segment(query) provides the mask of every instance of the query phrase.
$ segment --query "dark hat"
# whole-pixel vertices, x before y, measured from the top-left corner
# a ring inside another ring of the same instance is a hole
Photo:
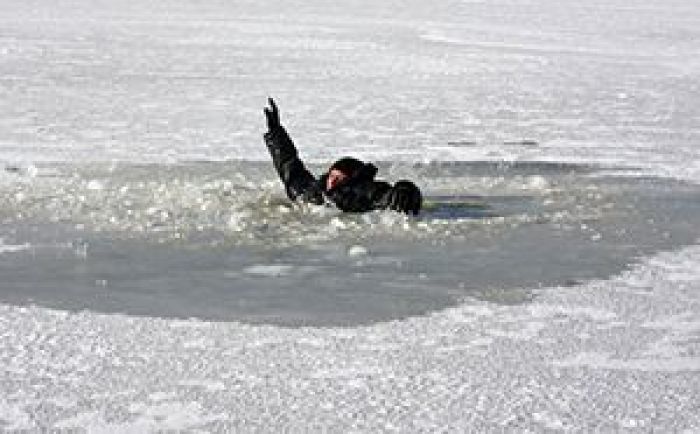
[[[338,160],[331,166],[329,170],[337,169],[349,176],[354,174],[365,166],[363,162],[357,159],[350,157],[345,157]]]

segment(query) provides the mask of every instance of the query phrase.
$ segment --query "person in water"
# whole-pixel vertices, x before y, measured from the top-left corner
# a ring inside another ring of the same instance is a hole
[[[363,212],[375,210],[387,209],[414,215],[419,213],[422,203],[422,196],[418,187],[411,181],[401,180],[392,185],[387,182],[376,180],[377,168],[372,164],[350,157],[341,158],[331,165],[327,172],[317,179],[308,171],[299,156],[292,140],[280,122],[279,111],[273,99],[268,98],[269,106],[264,109],[267,120],[268,131],[264,134],[264,139],[276,169],[284,185],[288,198],[293,201],[299,200],[317,205],[332,204],[344,212]]]

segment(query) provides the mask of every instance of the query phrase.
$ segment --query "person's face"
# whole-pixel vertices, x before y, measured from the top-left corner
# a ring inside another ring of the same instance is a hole
[[[328,174],[326,182],[326,189],[327,191],[332,189],[339,184],[346,180],[348,176],[345,173],[338,169],[331,169]]]

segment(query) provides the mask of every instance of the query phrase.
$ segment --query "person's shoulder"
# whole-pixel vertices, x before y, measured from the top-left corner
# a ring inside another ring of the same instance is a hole
[[[393,187],[389,182],[382,180],[373,180],[370,185],[371,185],[371,193],[370,191],[372,197],[375,201],[379,200],[389,192]]]

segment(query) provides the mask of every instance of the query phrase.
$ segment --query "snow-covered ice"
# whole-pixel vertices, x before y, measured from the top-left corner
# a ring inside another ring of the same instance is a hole
[[[698,243],[700,179],[700,10],[694,2],[508,0],[424,2],[334,2],[170,1],[2,0],[0,20],[0,431],[150,432],[374,431],[623,431],[694,432],[700,430],[700,247]],[[377,162],[386,179],[416,178],[430,202],[422,218],[410,219],[389,212],[347,217],[328,209],[290,205],[284,198],[260,137],[265,123],[261,111],[268,94],[277,98],[285,125],[317,172],[337,156],[351,154]]]
[[[542,289],[531,304],[511,306],[473,302],[426,316],[356,328],[285,328],[228,323],[141,318],[85,312],[69,313],[38,308],[2,306],[2,414],[4,429],[83,428],[89,431],[164,429],[232,431],[265,429],[298,430],[494,430],[542,430],[554,427],[586,431],[619,431],[632,423],[644,432],[659,427],[673,432],[698,426],[697,397],[700,356],[696,327],[689,326],[688,319],[698,317],[697,290],[700,279],[675,281],[671,278],[681,264],[691,269],[700,259],[700,251],[696,246],[678,252],[662,254],[617,277],[580,286]]]

